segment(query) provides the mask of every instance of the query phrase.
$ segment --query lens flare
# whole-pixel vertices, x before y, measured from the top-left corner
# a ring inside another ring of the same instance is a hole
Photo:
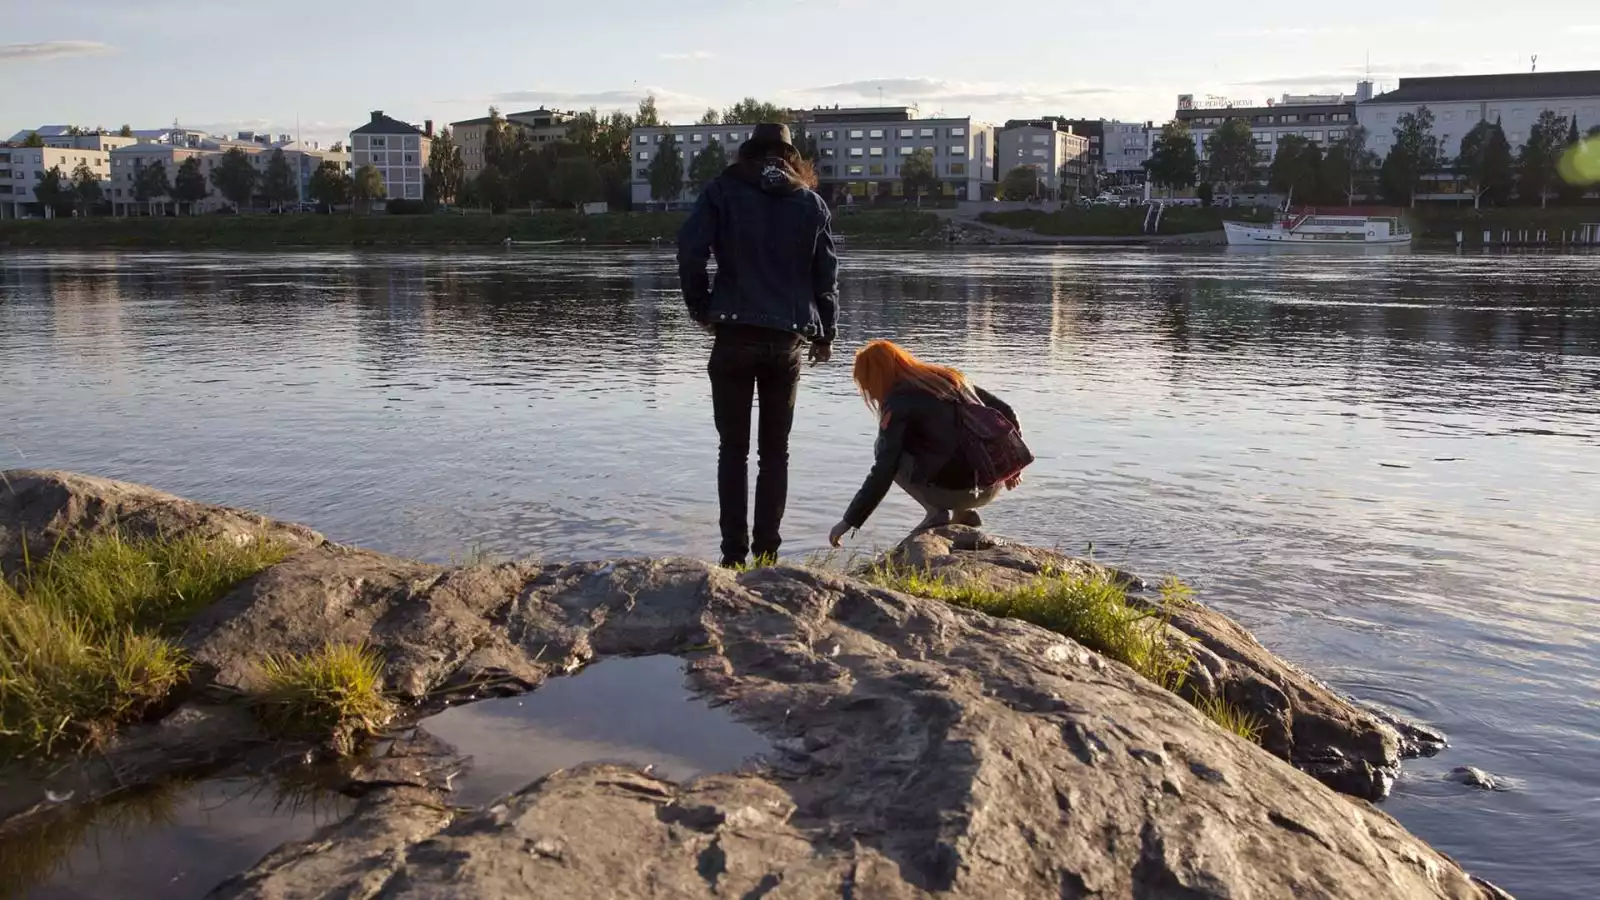
[[[1558,165],[1559,174],[1569,184],[1581,186],[1600,184],[1600,139],[1591,138],[1580,141],[1569,148],[1562,156]]]

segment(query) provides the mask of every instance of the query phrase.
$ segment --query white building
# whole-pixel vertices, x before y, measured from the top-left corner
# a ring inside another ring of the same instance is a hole
[[[814,161],[822,195],[835,203],[868,202],[875,199],[906,196],[899,172],[904,159],[921,148],[930,152],[942,195],[959,199],[993,197],[996,159],[995,127],[966,118],[918,119],[910,107],[852,109],[823,109],[795,112],[791,126],[798,141],[803,136],[816,142],[817,157]],[[713,126],[661,126],[635,129],[630,137],[633,172],[630,195],[635,206],[653,202],[649,182],[649,167],[667,130],[675,134],[686,177],[694,157],[717,140],[730,163],[736,158],[739,146],[751,137],[753,125],[717,125]],[[694,195],[687,186],[680,202],[692,201]]]
[[[45,212],[38,204],[34,189],[50,169],[59,167],[64,181],[69,183],[80,164],[86,164],[101,183],[102,191],[108,195],[111,171],[108,151],[74,147],[0,147],[0,218],[44,217]]]
[[[997,134],[997,174],[1002,181],[1007,173],[1018,166],[1032,166],[1039,171],[1043,188],[1049,198],[1062,199],[1075,196],[1084,178],[1091,170],[1088,137],[1072,133],[1071,126],[1062,125],[1057,119],[1009,121]]]
[[[1356,99],[1371,89],[1364,82],[1354,94],[1296,96],[1285,94],[1281,101],[1268,100],[1266,106],[1228,105],[1223,100],[1207,104],[1196,104],[1192,95],[1180,95],[1175,118],[1190,127],[1199,158],[1203,163],[1207,156],[1205,142],[1216,129],[1229,119],[1242,119],[1250,126],[1262,166],[1268,165],[1275,156],[1278,144],[1285,136],[1296,135],[1325,147],[1343,138],[1356,119]]]
[[[1542,111],[1549,110],[1564,118],[1576,117],[1580,134],[1600,123],[1600,70],[1437,77],[1401,78],[1396,89],[1378,95],[1357,105],[1357,120],[1369,131],[1369,148],[1383,156],[1392,147],[1397,118],[1426,105],[1434,116],[1433,132],[1441,141],[1441,152],[1451,160],[1460,155],[1461,140],[1479,121],[1500,122],[1514,153],[1521,148]]]
[[[298,201],[309,201],[310,176],[323,161],[333,161],[349,175],[351,154],[342,148],[323,149],[311,143],[262,143],[252,138],[247,140],[207,140],[194,147],[159,143],[144,143],[121,147],[111,153],[111,180],[105,195],[117,215],[167,214],[175,211],[175,198],[169,195],[139,200],[137,192],[138,174],[148,166],[159,164],[164,168],[168,184],[174,186],[179,168],[190,158],[198,158],[207,189],[207,195],[183,213],[209,213],[233,205],[211,183],[211,173],[229,150],[237,149],[246,154],[257,173],[259,186],[274,152],[282,149],[286,161],[299,182]]]
[[[372,111],[370,122],[352,131],[350,147],[352,170],[358,170],[367,165],[373,166],[383,178],[387,199],[423,200],[423,179],[432,142],[432,121],[427,122],[422,129],[385,115],[382,110]]]
[[[1139,123],[1129,123],[1116,120],[1102,120],[1100,129],[1102,141],[1101,162],[1104,171],[1114,176],[1123,176],[1143,173],[1145,163],[1149,157],[1153,124],[1149,122]]]

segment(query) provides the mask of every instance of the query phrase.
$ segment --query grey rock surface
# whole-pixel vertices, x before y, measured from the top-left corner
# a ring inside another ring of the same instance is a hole
[[[301,552],[232,592],[192,627],[186,643],[218,686],[249,688],[260,656],[359,638],[384,656],[386,680],[398,693],[419,700],[488,683],[532,687],[605,656],[666,653],[684,658],[686,684],[773,740],[773,753],[736,771],[675,783],[617,766],[593,765],[557,772],[481,811],[453,808],[447,786],[456,761],[422,733],[398,739],[352,768],[349,788],[364,797],[355,813],[304,841],[283,846],[210,894],[216,898],[383,897],[794,897],[1489,898],[1501,896],[1366,802],[1340,795],[1272,755],[1215,727],[1183,700],[1057,634],[877,588],[849,576],[783,565],[736,575],[693,559],[627,560],[540,566],[518,563],[447,570],[307,540]],[[1205,644],[1224,664],[1216,684],[1266,682],[1293,700],[1309,690],[1292,669],[1196,611],[1195,623],[1228,635]],[[1025,577],[1033,552],[993,553],[992,577]],[[1318,733],[1320,705],[1305,723],[1291,702],[1288,739]],[[165,496],[148,493],[146,514],[159,518]],[[143,490],[118,484],[119,497]]]

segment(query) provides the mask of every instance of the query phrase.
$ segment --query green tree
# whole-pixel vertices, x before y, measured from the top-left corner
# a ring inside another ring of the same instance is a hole
[[[939,184],[932,152],[925,148],[914,151],[901,162],[900,174],[904,190],[908,196],[914,196],[919,207],[925,194],[938,190]]]
[[[134,197],[137,201],[146,204],[150,214],[155,216],[155,204],[170,196],[172,189],[164,163],[157,161],[138,168],[135,177]]]
[[[1455,171],[1472,189],[1475,209],[1481,208],[1482,200],[1487,196],[1493,202],[1504,202],[1514,181],[1511,147],[1499,122],[1479,121],[1462,139],[1459,156],[1455,163]]]
[[[753,125],[757,124],[786,122],[791,118],[787,110],[775,104],[760,101],[753,97],[746,97],[722,113],[722,124]]]
[[[1554,194],[1559,181],[1558,166],[1565,147],[1567,124],[1565,119],[1552,110],[1541,110],[1518,157],[1519,194],[1525,198],[1538,197],[1541,207],[1547,207],[1549,198]]]
[[[465,180],[465,169],[460,147],[454,142],[452,133],[445,127],[434,140],[430,148],[427,170],[428,179],[436,198],[447,205],[455,201]]]
[[[281,148],[275,148],[270,156],[262,180],[261,193],[269,205],[281,211],[284,204],[298,199],[299,193],[298,183],[289,165],[285,154]]]
[[[1291,205],[1296,195],[1304,202],[1315,197],[1320,183],[1323,157],[1320,145],[1300,135],[1285,135],[1279,140],[1275,156],[1269,168],[1269,184],[1272,189],[1286,193],[1288,198],[1286,202]]]
[[[1215,197],[1214,186],[1209,182],[1202,182],[1197,187],[1196,192],[1196,196],[1201,202],[1204,207],[1209,207],[1213,205]]]
[[[1574,205],[1580,202],[1588,187],[1574,179],[1568,178],[1563,169],[1562,162],[1578,149],[1583,140],[1578,128],[1576,115],[1568,116],[1569,130],[1558,155],[1556,189],[1560,203],[1564,205]]]
[[[1354,197],[1360,192],[1357,185],[1364,185],[1380,166],[1378,155],[1367,148],[1368,134],[1364,126],[1352,125],[1346,130],[1344,135],[1330,145],[1324,158],[1322,168],[1323,182],[1329,193],[1349,205],[1353,205]]]
[[[647,169],[652,199],[658,202],[668,203],[677,201],[683,192],[684,176],[682,157],[675,134],[670,129],[665,132]]]
[[[726,169],[728,165],[726,153],[722,144],[714,136],[703,150],[694,156],[690,164],[688,174],[689,188],[697,194]]]
[[[352,179],[350,196],[357,209],[364,213],[370,213],[373,203],[386,198],[386,187],[381,173],[372,165],[364,165],[355,171]]]
[[[1037,167],[1030,165],[1018,165],[1008,171],[1001,181],[1000,192],[1004,199],[1015,201],[1031,199],[1038,195],[1040,188],[1040,173]]]
[[[503,214],[508,210],[512,201],[511,181],[497,165],[489,164],[484,166],[477,177],[475,194],[481,204],[487,206],[492,214]]]
[[[576,116],[569,126],[569,142],[577,155],[586,156],[593,162],[602,184],[602,198],[621,208],[629,202],[629,183],[632,173],[629,140],[634,124],[633,117],[618,110],[604,116],[593,109]]]
[[[1153,183],[1170,191],[1186,188],[1196,183],[1198,165],[1195,141],[1186,123],[1174,120],[1163,126],[1161,132],[1153,143],[1150,156],[1145,165],[1147,176]]]
[[[72,186],[81,215],[88,216],[91,210],[103,200],[104,192],[98,177],[92,170],[86,161],[81,161],[73,171]]]
[[[664,124],[659,115],[656,98],[653,94],[649,94],[638,103],[638,113],[634,121],[635,127],[656,127]]]
[[[606,187],[599,167],[592,158],[585,156],[573,156],[560,159],[554,174],[553,192],[557,201],[563,205],[577,207],[604,199],[606,195]]]
[[[351,199],[352,180],[339,163],[329,160],[321,163],[313,172],[308,185],[309,194],[314,201],[322,205],[331,212],[333,207],[349,203]]]
[[[1439,140],[1433,133],[1434,115],[1425,104],[1412,113],[1401,114],[1393,131],[1394,144],[1383,164],[1383,182],[1391,199],[1401,200],[1414,207],[1424,179],[1441,169],[1444,163]]]
[[[118,131],[118,136],[123,137],[133,137],[134,135],[130,125],[126,124],[123,124]]]
[[[1229,117],[1206,139],[1207,166],[1211,181],[1222,185],[1227,195],[1231,197],[1235,188],[1249,183],[1254,179],[1259,156],[1249,124],[1243,118]]]
[[[490,121],[485,130],[483,155],[485,166],[494,166],[503,173],[510,168],[514,139],[511,128],[497,107],[491,106],[488,111]]]
[[[67,177],[58,164],[45,171],[34,187],[34,197],[41,206],[47,218],[70,214],[75,200],[75,194]]]
[[[22,147],[35,148],[43,147],[45,143],[42,137],[35,131],[30,133],[23,139]]]
[[[721,124],[721,115],[715,108],[708,108],[702,115],[696,124],[702,126],[713,126]]]
[[[235,147],[225,152],[213,168],[210,175],[211,184],[237,209],[249,204],[254,194],[258,178],[258,174],[249,157],[241,148]]]
[[[191,215],[195,214],[197,205],[205,200],[210,191],[202,167],[202,159],[198,156],[190,156],[181,163],[174,179],[172,196],[176,203],[186,205]]]

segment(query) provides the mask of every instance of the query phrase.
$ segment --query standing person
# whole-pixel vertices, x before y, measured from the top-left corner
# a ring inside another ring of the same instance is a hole
[[[752,550],[758,558],[775,558],[781,544],[780,528],[787,497],[788,448],[804,346],[813,365],[829,361],[838,319],[837,259],[827,206],[816,192],[816,174],[793,146],[787,125],[761,123],[738,151],[736,161],[705,187],[678,237],[680,283],[691,318],[716,336],[709,363],[714,419],[720,437],[717,474],[723,566],[743,565]],[[758,458],[753,541],[748,522],[748,463],[753,397],[759,397]],[[718,266],[714,282],[707,272],[708,259],[714,255]]]
[[[922,506],[926,514],[916,532],[953,523],[977,527],[983,523],[978,509],[989,504],[1003,489],[1014,489],[1022,482],[1021,471],[1034,459],[1021,438],[1018,416],[1003,400],[972,384],[956,369],[923,362],[892,342],[877,339],[857,352],[852,376],[868,406],[879,418],[880,430],[875,447],[875,464],[841,520],[830,532],[829,543],[837,548],[847,532],[861,528],[895,483]]]

